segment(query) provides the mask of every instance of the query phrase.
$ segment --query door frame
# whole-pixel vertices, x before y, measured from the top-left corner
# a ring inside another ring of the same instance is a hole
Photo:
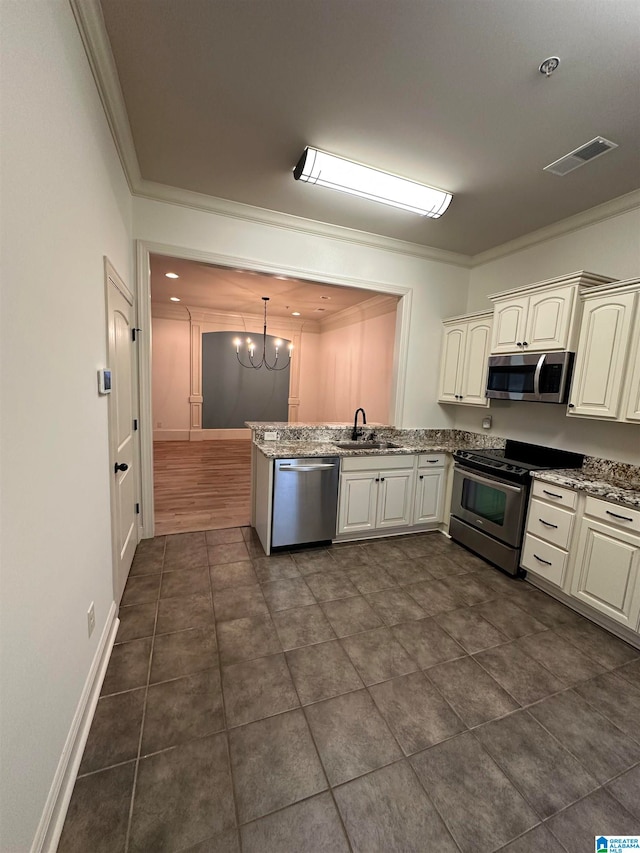
[[[140,539],[154,536],[153,452],[152,387],[152,340],[150,255],[155,254],[260,273],[300,278],[313,282],[355,288],[398,297],[394,351],[390,412],[394,426],[402,428],[409,347],[409,335],[412,295],[412,288],[362,279],[317,273],[255,260],[255,258],[232,256],[143,240],[136,240],[137,298],[137,323],[140,328],[139,346],[137,351],[139,384],[138,393],[140,423],[139,438],[139,465],[141,508]]]
[[[113,435],[111,409],[113,402],[110,393],[107,400],[108,410],[108,441],[110,501],[110,520],[112,551],[112,582],[115,599],[118,585],[118,546],[116,534],[116,507],[115,492],[112,473],[116,460],[113,453]],[[110,313],[109,306],[109,291],[111,281],[132,307],[133,326],[137,325],[138,303],[137,294],[129,289],[107,256],[103,256],[106,330],[106,356],[108,362],[109,356]],[[132,347],[131,366],[131,376],[133,404],[133,412],[140,428],[140,419],[141,403],[139,377],[140,358],[136,347]],[[134,431],[133,444],[135,501],[142,507],[142,501],[141,430]],[[144,538],[143,517],[141,512],[135,523],[137,542]]]

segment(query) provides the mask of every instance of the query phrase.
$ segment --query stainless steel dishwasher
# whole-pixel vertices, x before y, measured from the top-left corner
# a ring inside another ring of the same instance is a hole
[[[271,546],[276,547],[332,540],[336,533],[337,506],[339,475],[339,457],[316,457],[309,459],[275,459],[274,475]]]

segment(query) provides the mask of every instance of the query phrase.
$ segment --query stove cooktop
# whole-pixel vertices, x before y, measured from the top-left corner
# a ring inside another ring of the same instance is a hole
[[[462,450],[454,452],[453,456],[457,463],[476,470],[494,474],[518,482],[529,482],[531,471],[558,468],[581,468],[585,455],[541,446],[507,440],[504,449],[476,450]]]

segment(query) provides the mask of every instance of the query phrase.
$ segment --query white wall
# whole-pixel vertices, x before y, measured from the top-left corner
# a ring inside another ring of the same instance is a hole
[[[106,344],[103,257],[105,253],[128,284],[132,282],[130,197],[68,2],[24,0],[2,4],[2,259],[1,372],[2,410],[1,461],[1,648],[2,730],[0,851],[24,853],[29,850],[113,599],[110,530],[107,401],[98,397],[96,370],[106,362]],[[90,640],[87,636],[87,608],[95,601],[96,628]]]
[[[620,279],[630,278],[640,274],[640,210],[636,209],[471,269],[467,309],[471,311],[491,307],[487,294],[551,278],[582,269]],[[492,432],[498,435],[534,443],[550,445],[640,465],[640,429],[635,425],[603,423],[595,420],[566,418],[566,407],[546,404],[493,401],[490,410],[493,420]],[[484,413],[457,406],[456,424],[457,428],[479,430]]]
[[[355,318],[347,324],[323,329],[320,335],[316,381],[319,391],[319,420],[328,422],[341,421],[352,422],[355,410],[360,406],[364,408],[370,423],[390,423],[390,402],[396,322],[396,312],[394,309],[381,315],[359,319]]]
[[[191,363],[190,324],[188,319],[173,319],[152,317],[152,388],[153,430],[177,431],[184,440],[184,431],[188,432],[190,427],[190,413]]]
[[[442,318],[462,313],[465,309],[469,271],[462,267],[353,242],[345,237],[321,236],[292,228],[280,227],[141,198],[133,198],[135,237],[141,240],[226,256],[242,263],[254,263],[267,271],[279,271],[311,280],[356,285],[369,281],[383,292],[385,284],[408,287],[412,293],[408,357],[404,406],[400,426],[408,428],[425,426],[446,427],[452,424],[454,415],[436,404]]]

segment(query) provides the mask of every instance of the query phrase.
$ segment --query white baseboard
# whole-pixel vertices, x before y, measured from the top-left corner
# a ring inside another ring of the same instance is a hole
[[[115,639],[119,622],[116,604],[114,601],[111,607],[64,746],[31,849],[31,853],[55,853],[58,844],[80,764]]]
[[[188,440],[195,441],[226,440],[251,439],[251,429],[208,429],[192,430]]]
[[[190,431],[187,429],[155,429],[153,432],[153,441],[190,441]]]

